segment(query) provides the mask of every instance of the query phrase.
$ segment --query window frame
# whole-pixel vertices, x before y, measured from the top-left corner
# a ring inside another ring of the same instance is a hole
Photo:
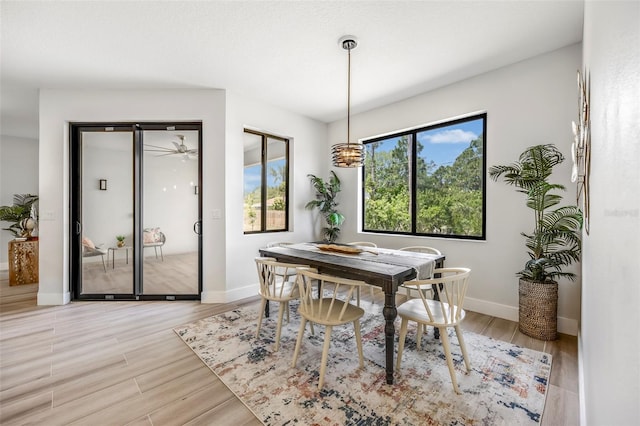
[[[361,203],[360,210],[362,219],[360,225],[361,232],[391,235],[406,235],[424,237],[434,237],[452,239],[486,241],[486,187],[487,165],[487,111],[445,120],[430,124],[398,131],[362,140],[361,142],[365,145],[394,138],[409,137],[411,141],[410,153],[411,157],[409,160],[411,173],[410,180],[411,201],[410,210],[411,230],[406,232],[369,229],[365,228],[366,206],[366,168],[362,167],[360,183],[361,187]],[[416,191],[417,181],[417,152],[418,134],[420,133],[471,121],[482,119],[482,161],[481,180],[482,202],[481,235],[466,235],[417,232],[418,204]]]
[[[261,205],[260,214],[260,229],[248,231],[244,230],[244,206],[243,209],[243,235],[280,232],[289,232],[290,182],[290,156],[289,151],[290,141],[288,138],[248,128],[244,128],[242,133],[249,133],[261,137],[261,168],[260,201]],[[267,229],[267,192],[268,157],[268,139],[275,139],[284,143],[285,172],[284,170],[285,184],[284,193],[286,194],[284,210],[285,214],[284,223],[284,228],[278,229]],[[243,199],[244,197],[244,171],[245,167],[243,163]],[[243,161],[244,159],[244,151],[243,153]]]

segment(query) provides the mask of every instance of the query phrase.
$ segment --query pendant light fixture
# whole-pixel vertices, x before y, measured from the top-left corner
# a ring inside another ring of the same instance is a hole
[[[355,36],[343,36],[339,42],[343,49],[348,50],[348,83],[347,106],[347,138],[346,143],[340,143],[332,146],[332,154],[333,164],[335,167],[350,168],[360,167],[364,165],[364,159],[365,155],[364,146],[358,143],[350,144],[350,94],[351,72],[351,50],[357,47],[357,42]]]

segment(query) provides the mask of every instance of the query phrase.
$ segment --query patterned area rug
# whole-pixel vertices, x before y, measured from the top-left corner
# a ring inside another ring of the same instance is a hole
[[[432,331],[422,339],[422,347],[417,351],[415,340],[415,326],[409,330],[400,372],[396,374],[395,385],[387,385],[385,379],[384,327],[380,307],[364,301],[363,307],[368,311],[361,321],[365,361],[365,368],[359,369],[353,326],[336,327],[333,332],[324,386],[320,393],[317,388],[324,327],[315,326],[315,336],[311,336],[307,328],[297,367],[290,367],[299,325],[296,305],[291,306],[291,322],[283,325],[280,350],[273,352],[277,311],[264,321],[260,338],[256,340],[255,333],[259,305],[246,307],[175,328],[176,333],[265,425],[539,425],[544,408],[551,363],[550,355],[495,340],[470,332],[465,332],[465,339],[471,360],[472,372],[466,375],[458,342],[452,330],[450,337],[461,396],[454,392],[440,341],[434,341]]]

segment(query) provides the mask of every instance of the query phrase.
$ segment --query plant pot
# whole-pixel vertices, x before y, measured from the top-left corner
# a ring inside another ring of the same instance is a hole
[[[117,243],[117,247],[121,248],[125,246],[125,242],[123,241],[118,241]]]
[[[519,330],[523,333],[531,337],[541,340],[547,341],[557,339],[557,313],[558,291],[558,283],[554,281],[544,283],[531,281],[521,278],[519,281]]]

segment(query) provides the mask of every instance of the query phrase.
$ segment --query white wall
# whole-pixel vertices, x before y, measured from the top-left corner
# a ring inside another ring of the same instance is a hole
[[[65,304],[69,301],[68,239],[69,227],[68,207],[69,199],[68,187],[69,145],[68,122],[194,121],[203,121],[203,147],[202,151],[203,171],[203,212],[224,208],[225,198],[224,178],[225,174],[224,149],[225,92],[221,90],[45,90],[40,91],[40,166],[39,186],[40,198],[40,281],[38,297],[38,305]],[[203,218],[203,293],[225,288],[224,281],[219,279],[225,272],[224,222],[211,220],[206,214]]]
[[[351,117],[352,141],[480,111],[487,111],[487,166],[514,162],[525,147],[543,143],[555,143],[568,160],[558,168],[552,179],[568,187],[565,197],[566,204],[575,204],[575,188],[570,182],[570,145],[572,140],[571,125],[576,109],[576,71],[581,65],[581,45],[573,45],[400,102]],[[472,268],[472,278],[466,305],[469,309],[517,321],[518,297],[518,280],[515,273],[521,269],[528,258],[520,232],[531,230],[532,213],[525,207],[523,196],[502,182],[487,181],[486,227],[486,241],[468,241],[437,238],[395,237],[379,234],[358,234],[359,189],[360,171],[347,169],[334,169],[345,185],[340,197],[342,211],[346,218],[340,241],[371,240],[380,246],[394,248],[420,244],[438,247],[446,256],[446,264],[452,266],[466,266]],[[559,293],[559,331],[576,335],[579,313],[580,279],[576,282],[561,281]],[[343,120],[329,125],[329,144],[343,142],[346,124]]]
[[[226,146],[226,199],[223,220],[226,224],[226,274],[217,279],[227,283],[226,294],[203,295],[203,301],[221,302],[255,295],[257,291],[257,276],[253,258],[259,255],[258,249],[273,241],[286,241],[299,242],[318,239],[316,214],[304,209],[304,205],[315,196],[306,174],[326,175],[328,168],[326,153],[326,124],[253,100],[242,97],[232,93],[227,93]],[[290,231],[244,235],[243,230],[243,131],[245,127],[251,128],[290,139]],[[211,211],[204,214],[211,215]]]
[[[597,2],[587,1],[585,5],[584,45],[584,64],[591,77],[591,102],[592,142],[591,171],[590,234],[584,236],[584,252],[581,329],[579,337],[580,363],[581,421],[583,425],[640,425],[640,281],[636,267],[640,258],[640,170],[638,166],[640,155],[640,3],[635,1],[619,2]]]
[[[0,135],[0,205],[13,205],[13,194],[38,194],[38,140],[34,139],[4,135]],[[7,257],[8,253],[8,242],[14,238],[9,231],[0,231],[0,269],[8,269]],[[11,223],[5,222],[0,222],[0,228],[8,227]]]
[[[253,258],[259,254],[258,249],[273,240],[304,241],[316,238],[314,215],[303,208],[314,194],[306,174],[322,174],[328,167],[326,160],[326,125],[284,110],[217,90],[178,90],[86,91],[42,90],[40,98],[40,133],[46,136],[40,142],[40,192],[45,195],[41,198],[40,209],[46,215],[41,221],[39,304],[61,304],[69,302],[68,239],[68,122],[203,121],[203,189],[203,302],[225,302],[256,295],[257,279]],[[291,178],[291,203],[290,232],[247,235],[243,234],[243,130],[245,126],[290,138]]]

